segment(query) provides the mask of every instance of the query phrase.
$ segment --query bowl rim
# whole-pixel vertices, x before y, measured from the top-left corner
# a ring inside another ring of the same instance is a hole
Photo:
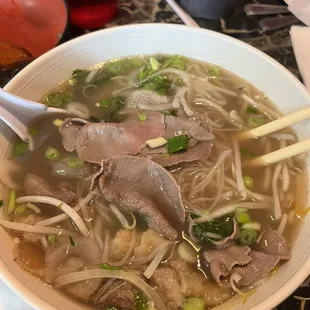
[[[52,60],[54,52],[59,52],[63,50],[69,49],[77,44],[81,44],[92,37],[96,38],[101,36],[105,33],[115,33],[126,30],[139,31],[140,28],[159,29],[157,30],[166,29],[176,30],[184,32],[192,32],[206,34],[211,37],[220,38],[222,41],[231,42],[246,50],[250,53],[257,55],[260,58],[264,58],[271,65],[281,72],[282,75],[286,75],[297,88],[300,93],[307,99],[310,105],[310,94],[302,83],[288,70],[282,65],[271,57],[258,49],[242,41],[224,34],[215,31],[202,28],[190,27],[178,24],[150,23],[143,24],[134,24],[126,25],[103,29],[75,38],[50,50],[36,59],[18,73],[3,89],[10,90],[10,88],[14,88],[14,84],[23,79],[33,72],[36,66],[40,66],[40,64],[51,58]],[[296,272],[282,287],[279,294],[274,294],[263,300],[257,309],[271,309],[277,306],[297,289],[310,274],[310,256],[305,265]],[[12,290],[18,294],[24,301],[29,303],[37,309],[52,309],[59,310],[50,304],[21,284],[15,277],[12,277],[9,271],[0,260],[0,276]]]

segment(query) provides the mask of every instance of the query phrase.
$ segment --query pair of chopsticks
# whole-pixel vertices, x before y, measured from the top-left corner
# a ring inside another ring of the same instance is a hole
[[[236,138],[238,142],[244,142],[244,141],[265,136],[292,125],[303,120],[310,118],[310,107],[306,108],[286,116],[280,118],[276,120],[251,130],[243,132],[237,135]],[[306,139],[306,140],[298,142],[273,152],[257,157],[246,162],[245,165],[254,167],[272,164],[306,152],[310,150],[310,139]],[[193,27],[201,27],[173,0],[165,0],[169,5],[185,24],[185,25]],[[273,6],[269,8],[269,12],[276,9],[278,14],[281,13],[287,13],[287,7],[281,6]],[[246,7],[248,15],[252,15],[250,10],[254,10],[256,14],[261,7],[252,5]]]
[[[256,128],[237,134],[236,138],[238,142],[243,142],[250,139],[262,137],[292,125],[303,120],[310,118],[310,107],[308,107],[303,109],[286,116],[280,118],[271,122]],[[272,164],[292,157],[306,152],[310,150],[310,139],[306,139],[306,140],[298,142],[283,148],[261,156],[257,157],[246,162],[245,165],[255,167],[259,166]]]

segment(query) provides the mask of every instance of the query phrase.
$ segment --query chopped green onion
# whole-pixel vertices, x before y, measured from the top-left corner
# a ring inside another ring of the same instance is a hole
[[[247,213],[248,211],[248,209],[246,208],[238,207],[237,209],[236,207],[235,213]]]
[[[248,213],[239,212],[235,214],[235,218],[237,223],[239,224],[243,224],[247,223],[251,221],[250,217]]]
[[[71,246],[76,246],[76,244],[71,236],[69,236],[69,238]]]
[[[220,73],[220,68],[216,66],[213,67],[209,69],[209,75],[213,77],[217,77]]]
[[[83,168],[84,166],[84,162],[80,160],[80,159],[76,157],[71,157],[73,158],[69,158],[67,162],[67,166],[70,168]]]
[[[255,154],[247,149],[248,148],[240,148],[239,150],[242,155],[253,157],[255,156]]]
[[[18,214],[24,213],[27,209],[27,205],[26,203],[22,203],[24,204],[17,205],[15,209],[15,213]]]
[[[147,139],[146,144],[150,145],[148,146],[152,148],[157,148],[167,144],[167,140],[166,139],[162,137],[159,137],[154,139],[148,140]]]
[[[247,175],[245,175],[243,176],[243,180],[244,186],[248,189],[249,189],[253,188],[254,182],[253,178]]]
[[[252,105],[248,105],[247,109],[247,113],[250,114],[257,114],[258,113],[258,109],[254,106]]]
[[[52,147],[48,147],[46,151],[45,152],[45,157],[50,160],[55,161],[59,159],[60,158],[60,154],[58,150]]]
[[[141,121],[145,121],[147,119],[147,115],[143,113],[138,113],[138,119]]]
[[[255,116],[251,117],[249,117],[248,120],[248,125],[250,128],[254,128],[264,125],[265,121],[264,122],[264,117],[262,116],[253,117]]]
[[[249,223],[245,223],[242,225],[242,229],[248,229],[257,230],[261,230],[261,224],[258,222],[247,222]]]
[[[14,147],[13,153],[15,157],[18,157],[23,155],[27,152],[29,151],[29,147],[28,143],[24,142],[19,142],[21,143],[17,143]]]
[[[168,153],[171,154],[184,150],[186,150],[188,147],[188,135],[181,135],[173,137],[172,137],[168,139],[167,148]]]
[[[137,291],[135,291],[133,300],[134,298],[135,309],[138,310],[148,310],[148,302],[146,297],[141,293]]]
[[[0,200],[0,208],[3,207],[3,200]]]
[[[56,242],[57,238],[55,234],[50,234],[47,239],[48,243],[50,243],[51,244]]]
[[[173,116],[177,116],[177,110],[175,109],[168,109],[161,112],[161,113],[168,116],[172,115]]]
[[[152,57],[150,57],[149,62],[152,69],[152,70],[157,71],[159,69],[160,65],[160,64],[156,58]]]
[[[204,298],[200,297],[189,297],[184,301],[182,309],[185,310],[204,310],[205,308],[205,303]]]
[[[16,205],[16,191],[13,189],[9,191],[9,197],[8,210],[8,214],[12,213],[15,209]]]
[[[29,128],[28,130],[29,134],[33,137],[37,135],[38,133],[38,129],[34,128]]]
[[[257,239],[257,234],[255,230],[251,229],[245,229],[240,231],[239,240],[240,244],[245,245],[246,245],[250,246],[255,244]]]
[[[64,92],[60,92],[58,93],[52,93],[46,96],[45,100],[44,101],[45,105],[49,106],[50,107],[55,107],[57,108],[65,106],[68,103],[72,101],[72,93]]]
[[[56,119],[53,121],[53,125],[57,127],[61,127],[61,126],[64,122],[64,121],[60,119]]]
[[[107,263],[103,263],[98,266],[102,269],[111,270],[120,270],[120,267],[116,266],[112,266]]]

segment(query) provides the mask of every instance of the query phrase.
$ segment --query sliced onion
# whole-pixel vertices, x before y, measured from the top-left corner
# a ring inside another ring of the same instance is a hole
[[[80,232],[86,237],[88,237],[88,229],[85,224],[83,220],[77,212],[71,207],[67,204],[60,200],[52,197],[40,196],[25,196],[17,199],[16,202],[18,204],[29,202],[40,203],[44,203],[48,204],[53,205],[59,208],[69,216],[73,221],[76,225]]]
[[[108,278],[119,279],[130,282],[143,292],[143,293],[148,299],[154,301],[156,309],[167,310],[166,306],[156,291],[143,280],[138,276],[133,273],[120,270],[93,269],[91,270],[75,272],[60,276],[56,279],[54,283],[56,288],[60,288],[69,284],[74,283],[81,281],[98,278]]]

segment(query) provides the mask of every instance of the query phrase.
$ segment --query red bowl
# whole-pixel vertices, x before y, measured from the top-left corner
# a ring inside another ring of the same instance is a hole
[[[68,8],[66,2],[63,0],[0,0],[0,40],[9,43],[14,46],[22,48],[28,51],[32,56],[37,57],[51,49],[58,44],[61,39],[68,26]]]

